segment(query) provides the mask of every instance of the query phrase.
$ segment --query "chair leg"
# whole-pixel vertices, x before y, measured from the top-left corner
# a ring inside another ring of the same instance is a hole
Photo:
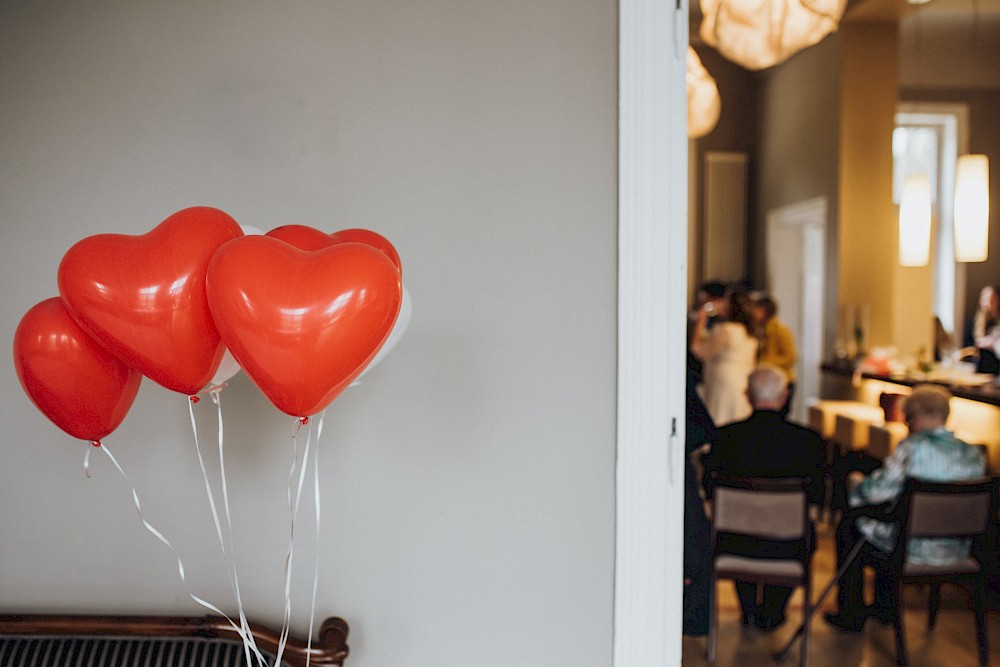
[[[812,610],[809,603],[810,595],[810,586],[804,587],[803,616],[803,624],[802,638],[800,646],[800,667],[808,667],[809,661],[810,620],[812,615]]]
[[[940,583],[930,583],[928,618],[928,630],[934,629],[937,614],[940,604]]]
[[[903,588],[902,582],[896,582],[897,598],[895,606],[895,617],[894,621],[895,629],[896,649],[897,665],[904,666],[908,664],[908,659],[906,647],[904,621]]]
[[[979,664],[985,667],[988,663],[988,643],[984,597],[984,590],[986,586],[986,579],[982,579],[974,584],[973,598],[979,656]]]
[[[709,624],[706,655],[708,663],[714,663],[716,650],[716,639],[717,629],[716,596],[717,581],[714,573],[710,576],[709,593],[709,599],[708,620]],[[714,567],[714,562],[710,567]]]

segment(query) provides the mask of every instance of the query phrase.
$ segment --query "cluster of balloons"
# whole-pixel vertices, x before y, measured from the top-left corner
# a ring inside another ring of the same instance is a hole
[[[120,425],[136,396],[143,375],[170,390],[193,396],[204,389],[220,385],[242,369],[280,411],[302,419],[322,411],[396,342],[408,323],[410,307],[402,283],[400,258],[390,241],[370,230],[351,229],[329,234],[301,225],[282,226],[263,234],[248,233],[227,213],[212,207],[192,207],[176,212],[145,235],[99,234],[76,242],[61,259],[57,277],[59,296],[34,305],[23,317],[14,336],[14,363],[22,387],[41,412],[71,436],[98,443]]]

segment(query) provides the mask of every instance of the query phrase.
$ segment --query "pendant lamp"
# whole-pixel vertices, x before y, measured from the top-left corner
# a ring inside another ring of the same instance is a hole
[[[916,173],[907,176],[904,182],[899,211],[899,265],[909,267],[926,266],[929,262],[931,226],[931,201],[929,180],[926,174]]]
[[[687,63],[686,72],[688,137],[693,139],[703,137],[712,131],[718,122],[721,111],[721,102],[719,92],[715,81],[707,71],[694,49],[689,44],[687,54]]]
[[[799,51],[817,43],[837,28],[848,0],[700,0],[703,17],[699,32],[703,40],[728,59],[750,70],[764,69],[780,63]]]
[[[955,260],[959,262],[981,262],[986,260],[988,255],[989,199],[988,187],[989,173],[988,157],[984,155],[965,155],[958,159],[956,171],[956,182],[954,200],[954,234]]]

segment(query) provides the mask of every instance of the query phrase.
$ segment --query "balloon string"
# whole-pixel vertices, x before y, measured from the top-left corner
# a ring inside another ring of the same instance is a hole
[[[251,651],[257,655],[259,660],[261,655],[256,646],[255,639],[249,630],[239,593],[238,581],[234,579],[236,570],[235,562],[231,554],[231,550],[227,550],[226,543],[222,530],[215,500],[200,445],[196,420],[194,410],[195,401],[189,401],[188,405],[195,447],[221,551],[229,569],[228,575],[231,587],[236,595],[240,620],[241,637],[244,638],[244,650],[249,664]],[[221,403],[214,392],[211,396],[219,411],[219,437],[220,455],[223,441]],[[220,467],[224,481],[225,474],[222,460],[220,457]],[[228,530],[231,536],[231,523]]]
[[[133,500],[143,526],[169,549],[177,560],[179,577],[186,588],[188,584],[186,579],[185,568],[181,559],[176,550],[163,534],[149,523],[143,514],[138,494],[130,479],[106,445],[100,447],[126,481],[131,489]],[[232,628],[238,633],[245,643],[249,640],[245,632],[227,615],[214,605],[188,591],[188,595],[192,600],[227,620]],[[257,651],[257,657],[261,662],[265,662],[263,656]]]
[[[322,433],[325,411],[321,415],[317,428],[316,443],[313,465],[313,486],[315,510],[315,551],[312,594],[307,644],[307,654],[306,667],[310,667],[312,640],[315,621],[316,604],[318,589],[319,569],[320,517],[321,501],[319,489],[319,462],[320,440]]]
[[[247,662],[250,663],[250,651],[259,654],[254,637],[249,627],[249,621],[246,617],[239,584],[229,500],[224,451],[224,424],[221,403],[221,389],[225,386],[224,382],[209,389],[210,396],[217,409],[218,437],[218,451],[220,470],[220,479],[227,538],[227,544],[222,549],[224,555],[228,555],[227,561],[230,568],[229,574],[231,583],[237,602],[241,626],[247,633],[251,640],[251,645],[243,644]]]
[[[288,479],[287,496],[290,513],[290,532],[285,564],[285,604],[282,628],[277,651],[276,664],[280,663],[290,631],[291,615],[291,582],[294,559],[294,547],[295,525],[300,503],[307,468],[312,437],[312,427],[307,418],[297,419],[292,435],[293,457]],[[309,425],[305,444],[302,450],[301,465],[299,465],[299,446],[298,435],[303,425]],[[298,472],[298,479],[296,484],[296,472]]]

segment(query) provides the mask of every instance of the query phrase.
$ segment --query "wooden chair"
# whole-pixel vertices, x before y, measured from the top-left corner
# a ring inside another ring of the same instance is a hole
[[[988,559],[992,557],[992,546],[988,543],[997,517],[997,498],[998,480],[994,478],[981,478],[976,480],[944,483],[908,479],[893,516],[900,528],[898,547],[887,557],[879,558],[877,549],[870,551],[865,563],[876,568],[885,568],[898,592],[892,623],[895,633],[898,665],[906,665],[908,659],[903,621],[903,588],[905,584],[921,583],[930,584],[928,630],[933,629],[939,605],[939,586],[945,583],[968,587],[972,597],[980,664],[985,666],[988,661],[985,603],[984,597],[987,584]],[[905,555],[910,542],[917,538],[957,538],[977,540],[969,557],[947,565],[912,564],[905,561]]]
[[[716,583],[721,579],[747,581],[759,584],[804,588],[803,619],[810,619],[812,533],[808,517],[808,502],[803,479],[747,478],[733,478],[719,475],[715,481],[711,529],[712,561],[709,592],[709,629],[707,655],[709,662],[715,661],[718,620]],[[786,547],[789,543],[802,542],[804,558],[761,558],[737,555],[719,550],[719,538],[722,533],[778,543]],[[803,667],[808,665],[809,624],[807,622],[803,631],[800,662]]]

